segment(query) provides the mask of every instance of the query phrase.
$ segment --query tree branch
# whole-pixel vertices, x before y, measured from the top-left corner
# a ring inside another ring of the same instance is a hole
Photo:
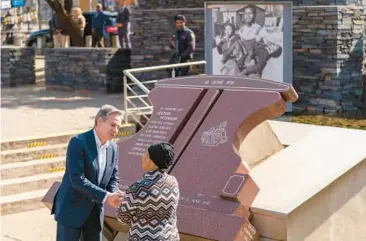
[[[83,39],[81,31],[77,25],[71,18],[67,13],[65,9],[59,0],[45,0],[49,5],[56,13],[58,18],[69,36],[70,36],[72,40],[74,45],[79,47],[83,47],[85,46],[84,39]]]

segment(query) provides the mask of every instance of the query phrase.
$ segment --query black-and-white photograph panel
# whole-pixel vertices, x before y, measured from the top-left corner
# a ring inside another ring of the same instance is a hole
[[[255,77],[283,82],[292,82],[292,4],[288,2],[224,2],[220,3],[214,2],[206,2],[205,10],[206,30],[206,34],[205,38],[206,48],[207,74],[220,75],[241,75],[251,77]]]

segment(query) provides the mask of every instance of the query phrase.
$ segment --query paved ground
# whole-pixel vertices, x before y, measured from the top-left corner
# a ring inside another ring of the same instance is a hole
[[[111,104],[123,110],[123,98],[121,94],[109,95],[80,93],[60,92],[50,92],[45,90],[44,87],[21,87],[23,88],[1,89],[1,137],[2,141],[12,139],[19,139],[25,137],[40,136],[44,136],[76,130],[85,129],[93,126],[94,117],[98,109],[104,104]]]
[[[5,216],[1,216],[1,241],[52,241],[56,240],[56,223],[51,215],[48,208],[41,209],[25,212]]]

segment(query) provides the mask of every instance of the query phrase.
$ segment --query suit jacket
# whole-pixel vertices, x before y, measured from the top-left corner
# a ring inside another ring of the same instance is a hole
[[[119,10],[117,19],[117,23],[119,23],[123,24],[123,27],[118,28],[118,31],[121,32],[130,32],[130,14],[131,10],[129,6],[125,6]]]
[[[106,27],[106,23],[108,19],[108,17],[103,11],[98,14],[96,12],[93,16],[92,21],[92,28],[94,28],[96,32],[100,34],[101,35],[106,35],[105,29]]]
[[[116,144],[111,141],[106,150],[106,165],[103,178],[98,185],[98,175],[99,171],[97,146],[93,130],[91,130],[73,137],[70,141],[67,149],[66,162],[66,170],[59,188],[55,196],[51,213],[55,215],[55,220],[66,226],[73,228],[80,228],[89,216],[95,205],[99,211],[100,227],[95,228],[103,228],[104,213],[103,200],[107,192],[115,192],[119,190],[118,163],[118,148]]]

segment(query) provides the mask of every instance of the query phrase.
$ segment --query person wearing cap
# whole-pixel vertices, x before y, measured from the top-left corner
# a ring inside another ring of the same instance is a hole
[[[171,57],[169,61],[170,64],[180,63],[184,63],[189,62],[193,60],[193,54],[195,50],[195,35],[193,31],[186,26],[186,20],[185,16],[181,15],[177,15],[174,17],[176,28],[176,30],[172,37],[169,38],[170,48],[174,50],[174,54]],[[187,76],[189,71],[190,67],[183,67],[175,69],[175,76]],[[169,77],[172,77],[172,70],[169,70]]]
[[[88,131],[71,138],[67,148],[66,159],[66,169],[60,186],[54,198],[51,214],[54,214],[57,222],[57,241],[79,241],[81,234],[84,240],[89,241],[101,241],[104,218],[104,204],[107,203],[116,209],[122,201],[121,197],[122,193],[119,189],[118,162],[118,146],[112,140],[116,135],[122,122],[123,112],[110,105],[103,105],[95,117],[95,123],[94,128]]]
[[[166,172],[173,163],[174,159],[174,147],[168,143],[158,143],[150,146],[142,158],[142,167],[145,172],[142,179],[133,183],[126,191],[121,204],[117,211],[117,220],[122,223],[130,225],[130,229],[128,235],[128,241],[142,240],[179,241],[179,235],[176,223],[177,221],[177,207],[179,199],[179,188],[178,183],[175,177],[170,175]]]

